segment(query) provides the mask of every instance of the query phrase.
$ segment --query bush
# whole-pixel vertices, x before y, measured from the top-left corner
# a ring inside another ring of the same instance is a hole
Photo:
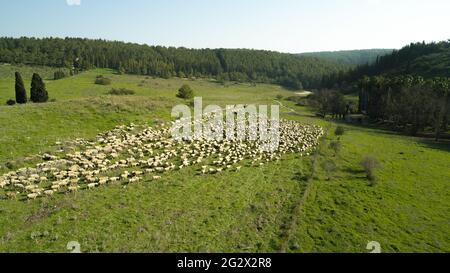
[[[361,164],[362,168],[363,167],[366,174],[368,180],[371,181],[371,185],[375,185],[376,181],[375,170],[379,168],[380,166],[380,164],[377,159],[371,156],[366,156],[362,159]]]
[[[331,180],[331,173],[336,170],[336,165],[333,161],[329,160],[325,160],[327,161],[323,161],[321,164],[322,169],[326,172],[327,176],[327,180]]]
[[[194,92],[193,90],[189,85],[185,84],[179,89],[177,97],[187,100],[195,98],[194,97]]]
[[[337,153],[338,155],[342,149],[342,143],[339,141],[334,141],[330,143],[330,150],[331,148],[334,152],[336,157]]]
[[[278,100],[282,100],[284,97],[281,95],[277,95],[276,98]]]
[[[108,94],[113,95],[134,95],[135,93],[135,91],[123,88],[119,88],[119,89],[114,88],[110,90]]]
[[[335,131],[335,135],[337,136],[341,136],[345,134],[345,128],[342,126],[338,126]]]
[[[10,106],[12,106],[16,104],[16,101],[12,99],[8,99],[10,100],[7,100],[6,104]]]
[[[54,72],[54,80],[57,80],[62,79],[66,77],[66,74],[62,71],[58,71]]]
[[[106,78],[104,77],[100,75],[99,77],[98,75],[95,81],[95,84],[102,85],[110,85],[112,81],[110,80],[112,79]]]

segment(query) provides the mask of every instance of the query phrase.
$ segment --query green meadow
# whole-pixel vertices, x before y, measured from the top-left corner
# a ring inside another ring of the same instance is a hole
[[[368,241],[380,242],[383,252],[450,252],[450,145],[420,138],[408,137],[377,129],[343,124],[317,118],[311,109],[297,105],[285,99],[296,94],[277,85],[257,84],[219,83],[212,79],[163,79],[143,76],[119,75],[111,70],[93,70],[60,80],[51,80],[54,68],[0,65],[0,174],[39,162],[37,155],[70,148],[71,142],[77,138],[90,139],[119,125],[131,123],[153,125],[170,120],[172,106],[187,103],[176,97],[178,89],[188,83],[203,100],[204,105],[215,104],[222,106],[230,104],[275,104],[280,100],[282,118],[322,126],[327,132],[315,154],[305,158],[295,154],[285,156],[283,160],[258,167],[244,166],[241,171],[200,176],[194,167],[168,173],[158,181],[144,181],[129,186],[113,185],[73,194],[62,194],[30,201],[4,199],[4,193],[0,188],[0,252],[68,252],[67,243],[74,240],[80,243],[82,252],[316,252],[340,252],[365,253]],[[14,73],[17,69],[21,72],[29,92],[31,74],[36,71],[43,76],[50,96],[49,103],[6,106],[6,100],[14,97]],[[369,183],[360,162],[366,154],[375,157],[381,163],[376,172],[377,183]],[[124,88],[134,90],[136,94],[127,96],[112,96],[107,93],[113,88]],[[112,84],[107,86],[93,84],[99,74],[112,80]],[[330,143],[340,138],[342,149],[337,153],[330,148]],[[345,127],[345,135],[338,137],[333,134],[338,125]]]

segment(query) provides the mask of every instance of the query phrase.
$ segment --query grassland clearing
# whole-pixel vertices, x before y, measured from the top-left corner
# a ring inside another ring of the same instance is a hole
[[[317,157],[318,162],[332,160],[337,168],[329,175],[317,163],[313,174],[314,158],[290,154],[284,156],[282,161],[269,163],[260,167],[246,167],[237,172],[218,173],[211,176],[199,175],[198,168],[190,167],[171,172],[154,182],[150,177],[132,185],[114,184],[102,188],[40,198],[30,202],[0,199],[0,252],[64,252],[68,241],[79,241],[83,252],[273,252],[281,251],[304,252],[365,252],[367,241],[380,241],[383,252],[450,252],[449,194],[450,160],[448,145],[435,145],[418,138],[401,136],[381,130],[345,125],[346,133],[341,137],[342,149],[337,156],[327,146],[338,138],[333,133],[337,124],[314,117],[311,110],[283,100],[282,117],[306,124],[318,125],[329,129]],[[33,166],[41,160],[37,155],[73,152],[85,145],[76,138],[94,141],[99,133],[111,130],[118,125],[135,123],[139,126],[154,126],[169,121],[171,107],[184,102],[176,97],[179,87],[186,83],[190,85],[206,104],[226,105],[243,103],[272,104],[277,95],[289,98],[293,93],[275,85],[228,84],[224,85],[209,80],[169,79],[157,79],[141,76],[117,75],[111,70],[94,70],[56,81],[46,81],[49,93],[54,102],[40,105],[32,104],[0,107],[0,173]],[[382,166],[376,173],[378,185],[370,186],[359,163],[365,155],[372,155],[380,161]],[[13,77],[0,78],[0,100],[5,101],[12,96],[14,85]],[[132,96],[120,97],[106,95],[112,88],[127,88],[137,92]],[[103,75],[113,80],[109,86],[94,85],[96,75]],[[301,210],[295,209],[303,197]]]

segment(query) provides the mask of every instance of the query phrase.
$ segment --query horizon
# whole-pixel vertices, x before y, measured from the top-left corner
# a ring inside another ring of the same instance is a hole
[[[270,0],[261,1],[249,0],[241,2],[220,0],[212,2],[201,0],[184,1],[178,0],[169,1],[155,0],[151,1],[139,0],[128,1],[86,0],[43,0],[38,2],[29,0],[17,0],[0,4],[3,10],[8,11],[0,20],[2,37],[33,37],[37,38],[54,37],[80,37],[90,39],[99,39],[157,46],[191,48],[195,49],[210,48],[247,49],[264,50],[295,54],[317,52],[362,50],[371,49],[399,49],[412,43],[446,41],[450,36],[450,32],[445,26],[449,25],[450,19],[445,12],[450,9],[450,2],[442,0],[433,0],[426,3],[418,0],[407,1],[367,0],[340,0],[301,1],[287,0],[282,2]]]

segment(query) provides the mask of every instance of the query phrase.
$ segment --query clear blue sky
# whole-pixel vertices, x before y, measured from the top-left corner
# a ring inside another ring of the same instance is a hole
[[[314,51],[375,48],[399,48],[411,42],[422,41],[437,41],[450,39],[450,1],[446,0],[2,0],[0,4],[0,36],[67,37],[76,37],[99,38],[168,46],[183,46],[193,48],[249,48],[273,50],[292,53]]]

